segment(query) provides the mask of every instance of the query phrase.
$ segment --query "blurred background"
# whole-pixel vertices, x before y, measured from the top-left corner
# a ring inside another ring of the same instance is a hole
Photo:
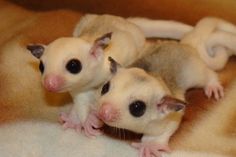
[[[152,18],[172,19],[187,22],[185,23],[193,24],[203,16],[216,16],[221,17],[232,22],[236,22],[236,0],[174,0],[42,0],[38,1],[34,0],[9,0],[15,3],[19,4],[30,9],[39,11],[42,10],[52,10],[61,8],[65,9],[66,8],[76,10],[81,12],[98,13],[108,13],[127,17],[130,16],[144,16]]]

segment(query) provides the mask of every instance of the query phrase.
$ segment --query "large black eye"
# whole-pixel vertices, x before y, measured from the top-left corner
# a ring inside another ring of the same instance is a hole
[[[144,116],[144,114],[146,110],[146,104],[142,101],[138,100],[133,102],[129,105],[129,110],[131,114],[135,117],[141,117],[143,114]]]
[[[106,94],[109,90],[110,86],[110,82],[107,82],[102,88],[101,95],[102,95]]]
[[[44,65],[42,61],[40,61],[39,68],[40,72],[43,73],[44,71]]]
[[[81,71],[82,67],[82,66],[81,62],[77,59],[71,59],[71,61],[70,59],[66,65],[66,68],[70,73],[75,74],[79,73]]]

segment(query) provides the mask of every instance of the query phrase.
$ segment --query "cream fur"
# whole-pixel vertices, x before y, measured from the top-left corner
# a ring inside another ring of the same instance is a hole
[[[110,81],[110,87],[108,92],[101,96],[99,100],[99,106],[98,113],[102,110],[103,105],[106,104],[118,113],[117,118],[113,121],[104,121],[107,125],[112,126],[118,128],[122,128],[139,133],[144,134],[140,142],[144,144],[149,143],[154,143],[166,146],[168,146],[169,140],[170,138],[178,128],[184,113],[184,108],[179,111],[173,111],[168,108],[163,113],[157,109],[157,104],[161,103],[164,96],[172,96],[168,88],[162,79],[153,77],[147,73],[143,70],[138,68],[118,68],[117,72],[114,75]],[[139,117],[136,117],[130,114],[129,105],[133,102],[138,100],[142,101],[146,104],[146,109],[143,115]],[[112,112],[107,111],[109,115],[113,117]]]
[[[72,110],[75,109],[79,116],[69,116],[74,121],[80,122],[79,120],[84,123],[90,110],[90,106],[96,102],[88,101],[87,96],[83,92],[91,91],[98,86],[105,82],[110,76],[110,64],[107,58],[110,56],[123,66],[129,65],[137,59],[144,55],[147,43],[145,37],[145,35],[140,28],[136,25],[121,17],[110,15],[98,15],[86,14],[79,22],[75,28],[73,33],[74,37],[66,38],[60,38],[50,43],[45,49],[45,51],[41,58],[45,66],[45,71],[43,74],[43,79],[49,75],[59,76],[65,80],[61,88],[60,92],[65,92],[66,91],[70,92],[74,100],[74,104],[81,107],[73,107]],[[111,32],[112,32],[111,40],[107,48],[102,52],[97,54],[98,58],[94,58],[90,53],[90,50],[97,39],[105,34]],[[78,74],[72,75],[65,70],[65,65],[70,58],[76,58],[80,60],[82,64],[82,71]]]
[[[189,45],[196,49],[198,53],[203,60],[211,69],[215,70],[219,70],[223,68],[228,60],[228,59],[232,54],[228,51],[223,48],[227,48],[232,49],[233,46],[232,41],[229,41],[229,38],[234,39],[236,35],[236,26],[229,22],[219,18],[210,17],[206,17],[206,18],[201,19],[196,25],[193,30],[188,33],[181,39],[181,43],[184,43]],[[222,34],[217,33],[215,34],[216,30]],[[220,36],[223,37],[223,36],[226,38],[220,38]],[[218,50],[213,48],[218,47]],[[214,56],[211,54],[215,54]],[[218,52],[221,51],[220,53]]]
[[[231,84],[231,88],[227,90],[226,97],[216,104],[213,105],[215,105],[210,111],[203,114],[199,121],[197,121],[195,125],[191,128],[190,139],[188,133],[186,137],[187,138],[182,139],[184,140],[186,145],[190,146],[194,146],[194,147],[212,151],[215,152],[222,152],[228,154],[232,154],[234,157],[236,154],[236,148],[235,139],[236,141],[235,132],[236,132],[235,127],[235,120],[236,106],[235,108],[236,102],[236,96],[235,98],[236,90],[236,81],[233,81],[235,82]],[[211,141],[216,141],[213,145]]]
[[[117,157],[137,157],[138,155],[137,151],[129,145],[127,143],[109,138],[105,136],[101,136],[91,139],[79,134],[72,130],[63,130],[61,126],[57,124],[48,122],[36,121],[24,121],[26,122],[9,123],[11,124],[1,125],[0,132],[0,156],[5,157],[24,157],[28,156],[33,157],[50,157],[54,156],[59,157],[100,157],[106,157],[110,156]],[[163,157],[231,157],[229,156],[212,153],[205,152],[187,151],[183,150],[179,151],[173,151],[171,154],[164,154]]]
[[[65,81],[58,92],[70,92],[76,107],[72,107],[69,117],[73,122],[80,123],[83,125],[88,116],[91,106],[95,104],[95,95],[92,94],[86,95],[88,93],[94,93],[94,89],[109,79],[110,73],[110,63],[107,58],[110,56],[116,59],[121,64],[125,66],[131,63],[137,58],[143,55],[144,51],[141,51],[145,44],[145,38],[141,30],[135,25],[120,17],[109,15],[90,15],[88,14],[83,17],[75,28],[73,35],[77,37],[60,38],[52,42],[46,46],[45,51],[41,58],[45,66],[45,71],[42,78],[43,79],[47,76],[51,75],[60,76]],[[105,34],[111,32],[113,33],[108,46],[105,50],[100,50],[98,51],[95,58],[91,53],[91,49],[96,40]],[[77,58],[82,64],[82,71],[78,74],[74,75],[65,70],[65,66],[70,58]],[[88,98],[92,96],[92,101]]]
[[[148,73],[156,75],[162,78],[165,82],[173,94],[175,96],[180,99],[185,100],[184,96],[186,91],[191,88],[204,88],[206,91],[208,87],[213,86],[218,90],[223,93],[222,88],[217,75],[214,71],[207,67],[198,55],[195,49],[188,45],[175,42],[166,42],[158,45],[157,48],[152,49],[150,54],[138,60],[131,65],[146,70]],[[214,95],[217,100],[221,97],[216,93]]]
[[[144,33],[146,37],[150,38],[151,37],[156,37],[167,38],[176,39],[180,39],[189,32],[192,31],[193,27],[189,25],[177,21],[169,20],[154,20],[146,18],[137,18],[131,17],[127,19],[127,20],[135,24],[141,28]]]

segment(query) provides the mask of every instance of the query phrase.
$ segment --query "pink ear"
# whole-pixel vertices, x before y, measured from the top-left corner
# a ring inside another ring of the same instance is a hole
[[[95,40],[93,45],[90,51],[90,54],[96,58],[97,58],[103,55],[104,51],[104,50],[109,44],[111,39],[112,33],[112,32],[108,33],[107,33],[100,37]]]
[[[164,96],[161,100],[157,105],[157,110],[161,112],[165,113],[169,111],[170,112],[176,112],[184,110],[185,108],[186,103],[184,101],[174,98],[170,96]]]

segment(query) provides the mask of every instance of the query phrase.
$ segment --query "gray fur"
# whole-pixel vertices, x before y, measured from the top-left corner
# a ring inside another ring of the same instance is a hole
[[[209,77],[207,73],[213,73],[210,69],[206,67],[206,66],[196,53],[194,49],[187,45],[181,44],[174,42],[169,42],[161,44],[152,50],[150,54],[138,60],[131,65],[131,67],[135,67],[142,68],[150,74],[156,77],[161,77],[173,93],[177,96],[184,97],[184,94],[187,89],[193,87],[205,87],[208,81],[213,78]],[[193,69],[186,75],[186,71],[189,71],[190,66]],[[191,75],[196,75],[196,77],[190,76]]]

